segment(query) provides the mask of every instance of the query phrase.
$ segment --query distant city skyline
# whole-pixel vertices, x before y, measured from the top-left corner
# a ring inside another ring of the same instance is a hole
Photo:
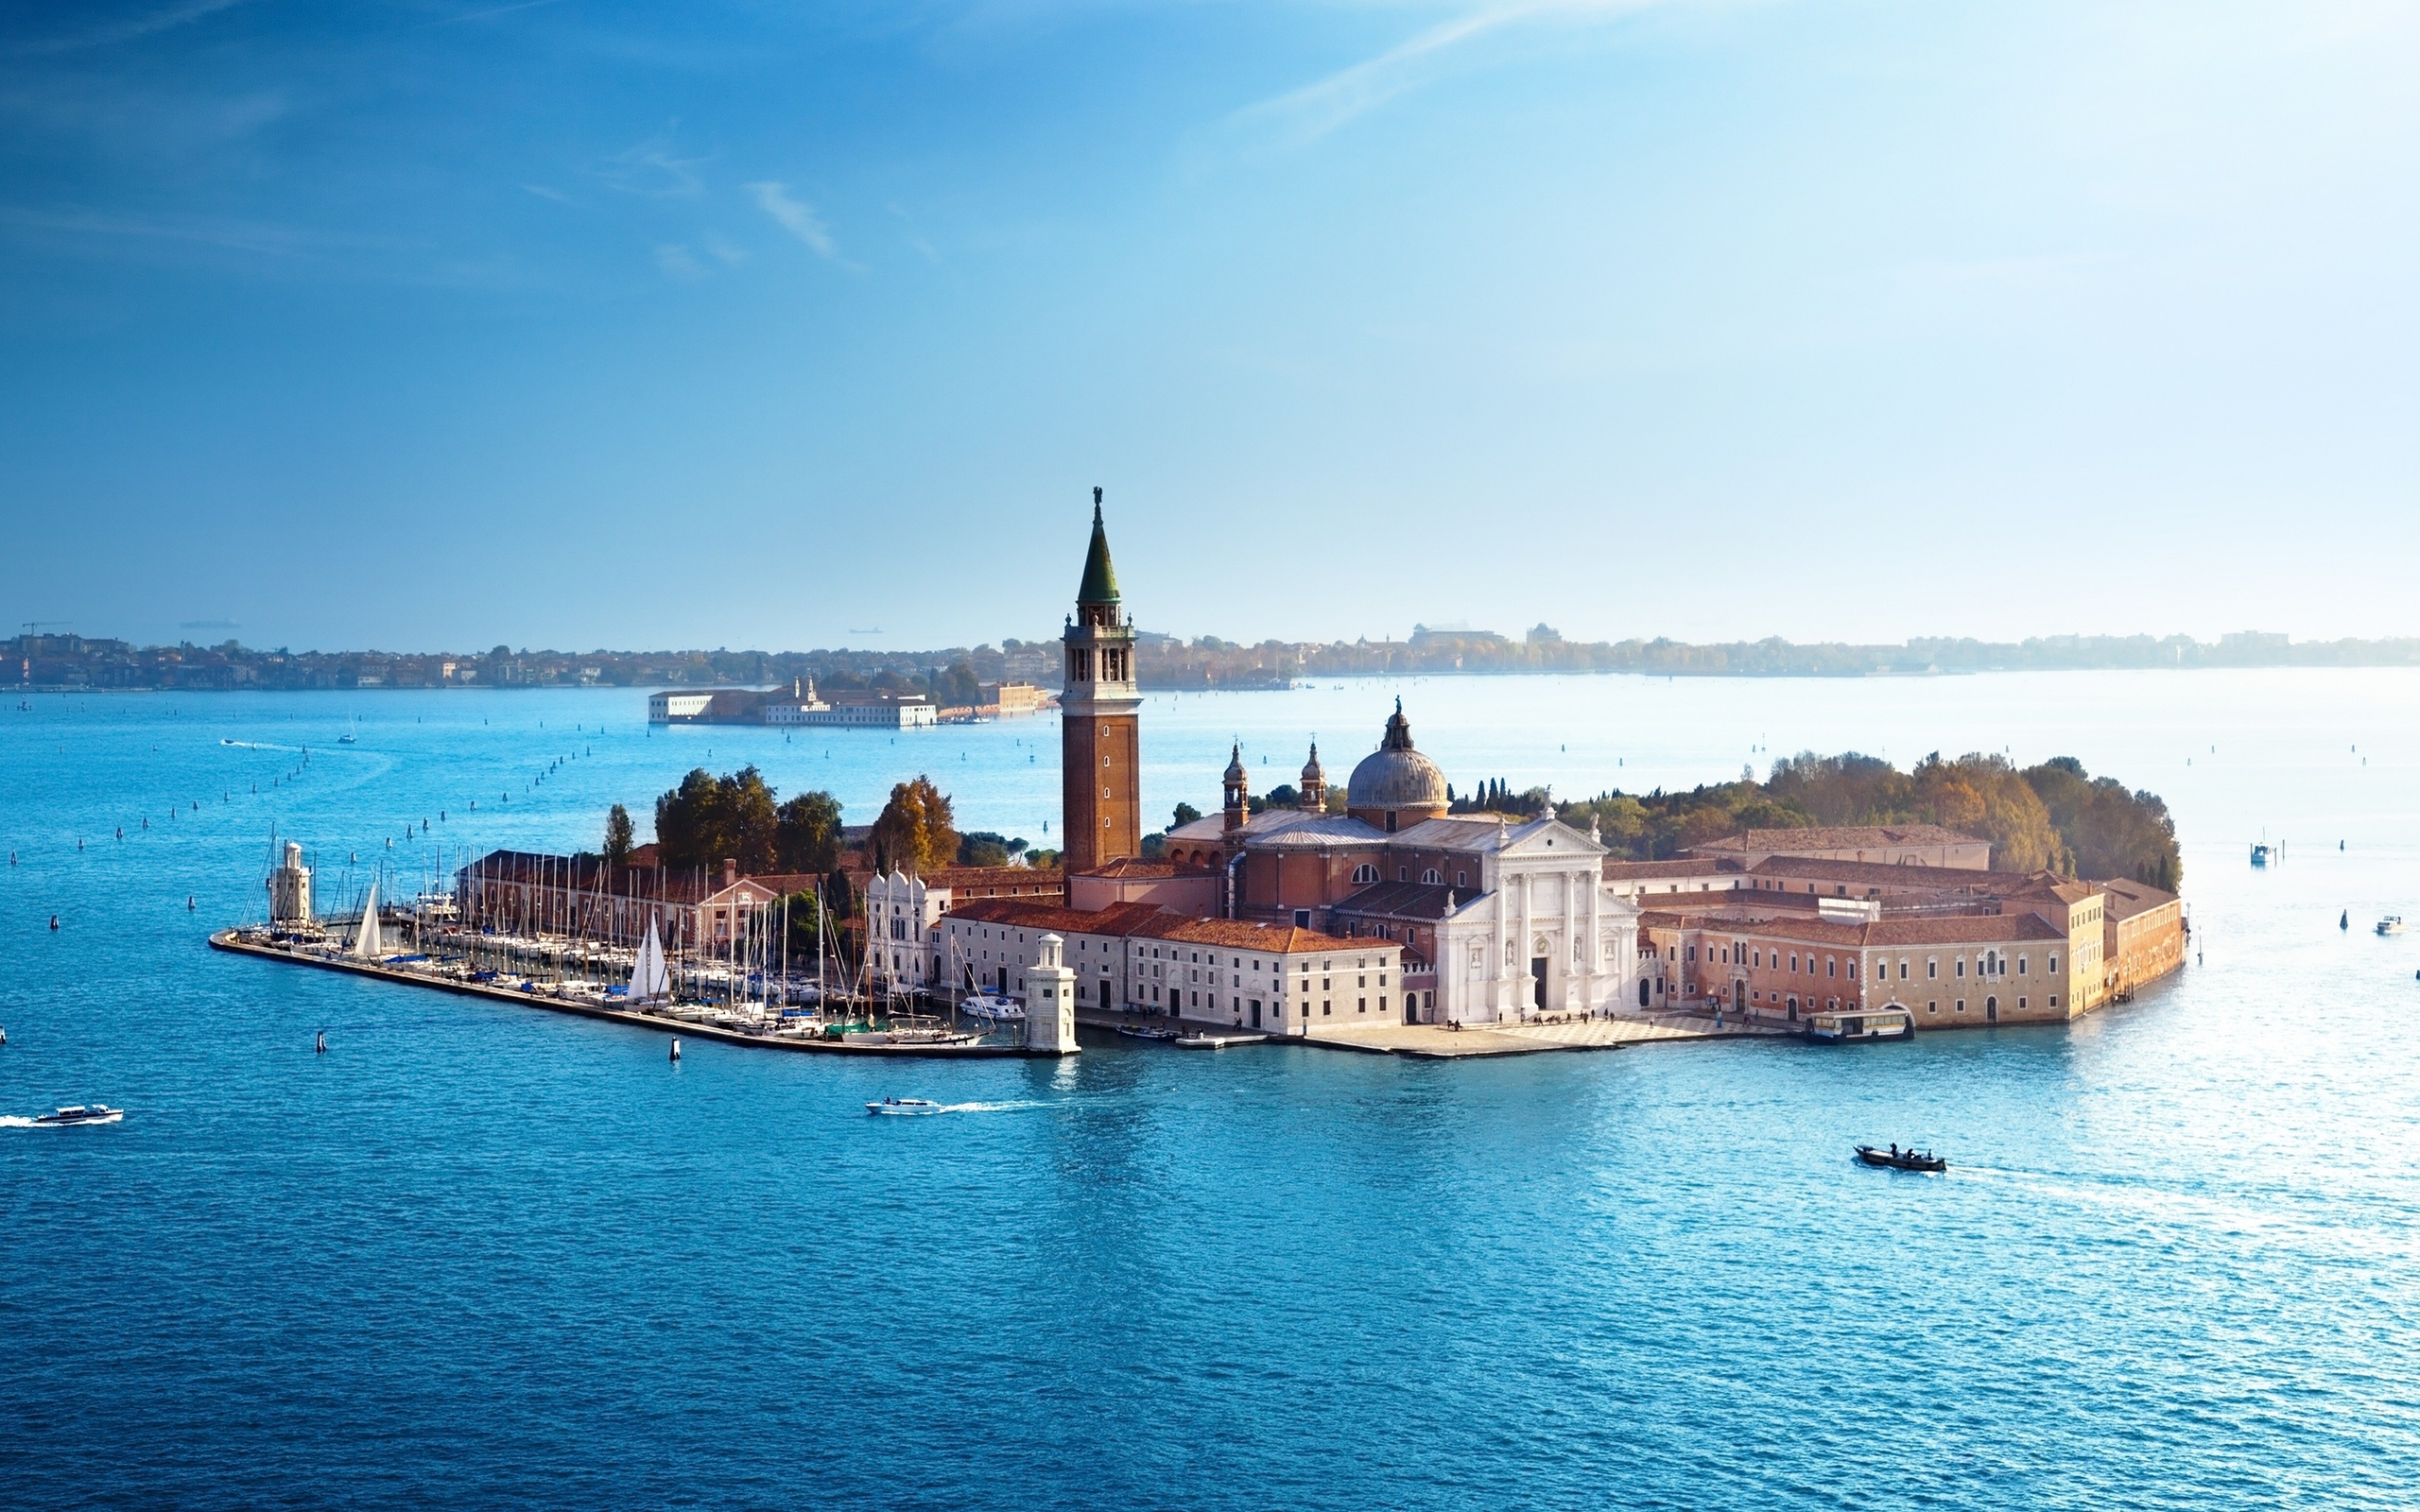
[[[416,649],[959,645],[1056,629],[1098,484],[1136,623],[1181,637],[1401,640],[1419,622],[1709,643],[2282,630],[2300,640],[2411,635],[2420,246],[2420,12],[2362,2],[2066,5],[1961,11],[1910,3],[1091,6],[741,8],[403,3],[327,12],[246,0],[147,0],[0,21],[1,615],[138,642]]]

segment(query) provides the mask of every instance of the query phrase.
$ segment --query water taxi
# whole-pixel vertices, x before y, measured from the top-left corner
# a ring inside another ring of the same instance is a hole
[[[868,1114],[879,1116],[913,1116],[936,1114],[943,1110],[942,1106],[928,1099],[887,1097],[878,1102],[870,1102],[865,1105]]]
[[[55,1112],[37,1116],[33,1122],[38,1125],[61,1126],[78,1125],[113,1123],[122,1120],[123,1111],[102,1105],[60,1107]]]
[[[2381,936],[2397,936],[2406,933],[2406,922],[2401,915],[2383,917],[2376,926],[2376,934]]]
[[[1815,1012],[1806,1019],[1805,1038],[1812,1042],[1836,1043],[1907,1039],[1914,1033],[1912,1012],[1896,1005],[1874,1009]]]

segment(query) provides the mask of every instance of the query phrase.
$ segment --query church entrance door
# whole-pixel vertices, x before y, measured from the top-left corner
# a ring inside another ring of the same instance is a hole
[[[1542,956],[1532,957],[1530,964],[1530,973],[1533,979],[1533,1005],[1540,1011],[1544,1011],[1547,1004],[1547,981],[1548,958]]]

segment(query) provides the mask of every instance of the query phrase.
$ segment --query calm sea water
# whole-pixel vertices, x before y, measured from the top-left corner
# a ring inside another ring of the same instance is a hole
[[[1037,720],[903,737],[647,730],[629,693],[43,697],[0,719],[0,1114],[99,1099],[131,1111],[105,1129],[0,1128],[0,1487],[19,1505],[1393,1506],[2412,1506],[2420,1496],[2420,936],[2375,937],[2379,913],[2420,913],[2420,677],[2301,672],[1824,682],[1465,679],[1155,699],[1146,714],[1150,804],[1212,806],[1230,738],[1270,783],[1289,780],[1312,731],[1338,780],[1374,741],[1395,695],[1457,783],[1551,782],[1564,794],[1699,782],[1798,748],[2066,754],[2167,796],[2180,820],[2202,962],[2136,1002],[2067,1028],[1966,1032],[1847,1054],[1746,1042],[1445,1066],[1289,1048],[1196,1056],[1104,1043],[1069,1065],[849,1064],[694,1043],[675,1067],[660,1036],[213,954],[202,935],[255,905],[270,825],[314,848],[332,891],[384,863],[408,885],[469,847],[593,844],[610,800],[643,805],[689,765],[758,762],[781,789],[830,785],[862,822],[894,780],[926,770],[957,796],[961,823],[1041,838],[1056,806],[1055,727]],[[1930,1142],[1957,1162],[1942,1180],[1864,1172],[1844,1160],[1857,1139]],[[931,1120],[869,1120],[859,1105],[886,1093],[959,1105]],[[2263,874],[2244,861],[2264,828],[2286,860]]]

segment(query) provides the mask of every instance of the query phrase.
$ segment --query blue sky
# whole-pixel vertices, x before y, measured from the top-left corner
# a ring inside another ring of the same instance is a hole
[[[1080,569],[1091,486],[1106,487],[1121,576],[1141,624],[1181,634],[1401,637],[1418,621],[1696,639],[2274,628],[2305,635],[2411,633],[2420,457],[2420,10],[2408,4],[1477,3],[508,4],[162,3],[9,10],[0,45],[0,613],[107,634],[330,646],[924,645],[1055,631]]]

